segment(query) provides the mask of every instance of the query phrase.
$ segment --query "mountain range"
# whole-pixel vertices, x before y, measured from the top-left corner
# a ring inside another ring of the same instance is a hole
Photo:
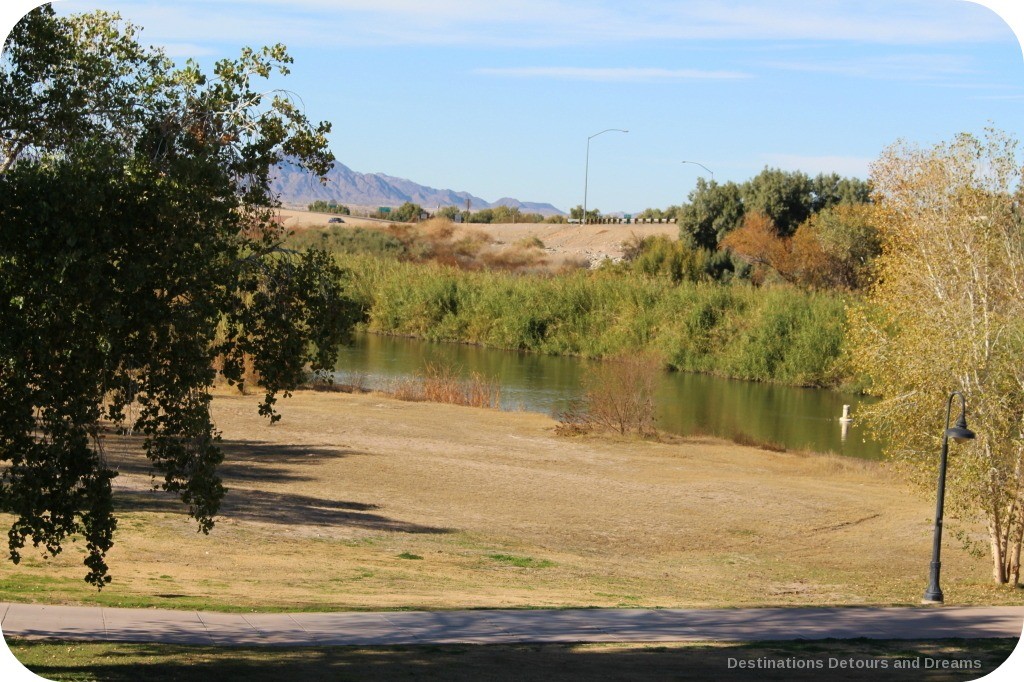
[[[563,211],[549,203],[524,202],[509,196],[490,202],[466,192],[428,187],[409,180],[380,173],[360,173],[336,162],[327,176],[327,184],[321,184],[314,175],[297,166],[285,163],[278,165],[272,177],[271,190],[279,195],[282,203],[287,206],[304,207],[316,200],[335,201],[341,204],[366,207],[388,206],[396,207],[406,202],[412,202],[428,210],[453,205],[464,209],[468,200],[473,211],[502,205],[518,208],[525,213],[539,213],[543,215],[564,215]]]

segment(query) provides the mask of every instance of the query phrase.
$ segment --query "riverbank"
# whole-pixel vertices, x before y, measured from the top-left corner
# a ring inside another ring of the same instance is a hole
[[[256,415],[257,397],[223,392],[213,402],[214,421],[223,432],[226,460],[221,470],[229,491],[213,534],[200,536],[173,499],[153,491],[137,439],[107,436],[106,456],[122,473],[114,482],[120,525],[109,560],[114,583],[99,594],[82,583],[81,550],[74,546],[48,563],[29,553],[21,565],[5,568],[0,600],[222,610],[227,611],[623,606],[695,608],[733,606],[916,604],[923,589],[931,540],[930,501],[910,495],[878,464],[839,457],[767,452],[707,438],[680,439],[667,443],[555,437],[553,420],[542,415],[393,400],[376,395],[299,392],[279,405],[284,419],[273,427]],[[943,558],[943,587],[949,604],[1020,604],[1021,593],[989,584],[987,562],[949,546]]]
[[[673,369],[741,379],[801,386],[835,386],[846,378],[840,363],[844,334],[846,298],[838,294],[806,292],[789,286],[755,288],[749,284],[691,283],[613,271],[580,271],[548,276],[489,271],[467,271],[434,263],[416,264],[367,255],[338,256],[340,264],[350,272],[350,292],[366,311],[368,332],[438,341],[452,341],[503,349],[526,350],[542,354],[605,358],[641,352],[655,354]]]

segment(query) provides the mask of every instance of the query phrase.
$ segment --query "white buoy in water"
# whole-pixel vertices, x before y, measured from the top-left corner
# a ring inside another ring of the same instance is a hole
[[[849,405],[844,405],[842,415],[839,419],[841,428],[841,439],[844,443],[847,439],[850,425],[853,420],[849,413]]]

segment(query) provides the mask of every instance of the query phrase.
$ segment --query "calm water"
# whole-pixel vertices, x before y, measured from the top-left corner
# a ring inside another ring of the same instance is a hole
[[[700,374],[664,373],[656,396],[659,428],[683,435],[699,432],[730,438],[742,433],[758,440],[778,443],[790,449],[804,449],[869,458],[880,458],[880,446],[865,435],[855,421],[844,438],[839,420],[844,403],[851,405],[851,412],[856,413],[858,404],[869,399],[859,396],[818,389],[797,388],[717,378]],[[365,334],[357,336],[353,345],[342,349],[337,367],[338,379],[343,382],[353,374],[363,375],[367,388],[381,388],[393,380],[422,372],[427,364],[455,365],[465,375],[477,372],[500,382],[502,409],[521,409],[557,415],[581,394],[581,381],[593,362],[569,357],[551,357],[458,344],[438,343]]]

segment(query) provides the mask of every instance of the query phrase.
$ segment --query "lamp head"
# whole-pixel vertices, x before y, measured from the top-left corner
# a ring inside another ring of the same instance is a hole
[[[945,435],[956,442],[961,443],[975,439],[975,433],[968,428],[966,422],[965,413],[962,411],[955,425],[949,428],[945,431]]]

